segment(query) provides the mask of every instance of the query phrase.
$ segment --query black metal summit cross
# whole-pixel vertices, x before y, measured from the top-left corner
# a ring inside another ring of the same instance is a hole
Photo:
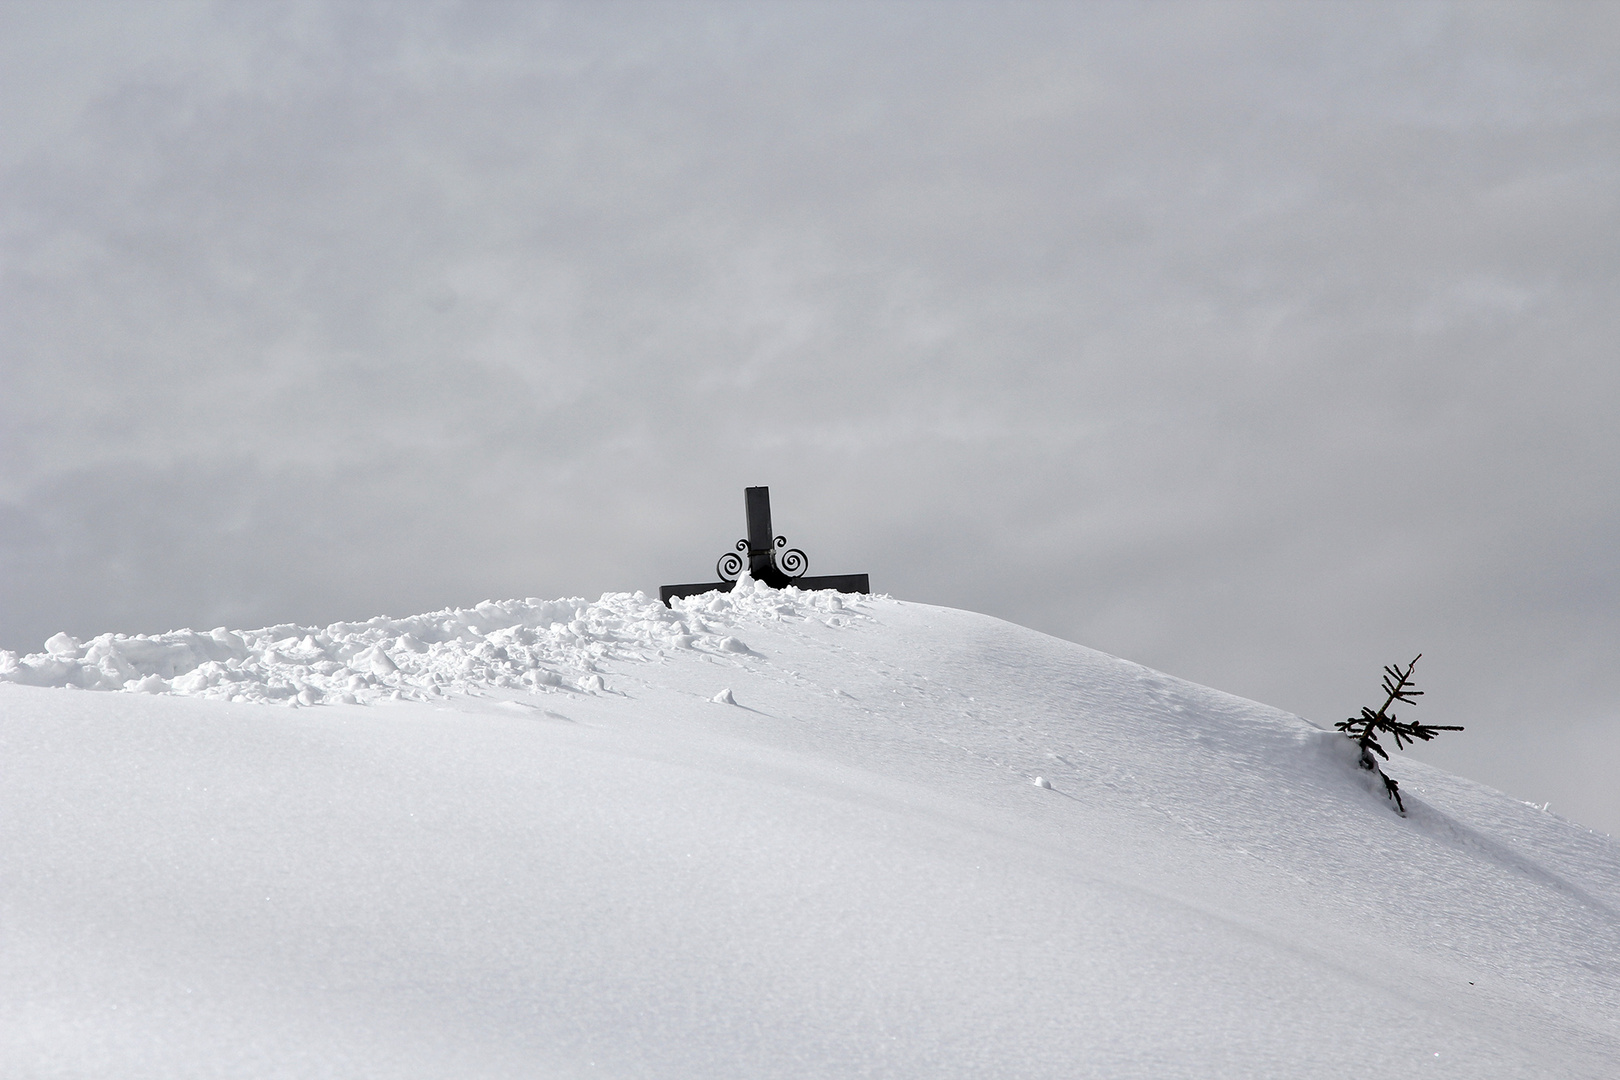
[[[660,599],[668,606],[672,597],[686,597],[712,591],[728,592],[733,589],[745,565],[754,579],[762,581],[774,588],[783,588],[791,584],[805,590],[834,590],[847,593],[870,593],[869,576],[862,574],[803,577],[809,562],[803,551],[795,548],[784,550],[778,558],[777,549],[786,547],[786,536],[773,536],[768,486],[745,488],[745,506],[747,522],[747,537],[738,541],[735,550],[722,555],[716,565],[719,582],[660,586]]]

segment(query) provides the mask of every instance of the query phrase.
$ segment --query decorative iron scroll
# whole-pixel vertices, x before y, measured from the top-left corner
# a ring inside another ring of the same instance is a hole
[[[770,552],[771,564],[766,571],[774,570],[786,579],[793,580],[802,577],[808,569],[808,557],[802,549],[790,548],[777,554],[774,550]],[[722,581],[734,582],[738,579],[744,566],[749,564],[742,555],[751,554],[747,539],[740,539],[735,546],[735,551],[728,552],[721,556],[716,565],[717,574]],[[786,536],[776,536],[773,545],[777,549],[785,548],[787,544]]]
[[[728,552],[721,556],[716,565],[717,574],[722,581],[735,582],[738,578],[747,561],[738,552],[747,553],[747,541],[744,539],[737,542],[736,551]]]
[[[790,579],[800,578],[808,568],[808,558],[801,549],[790,548],[778,556],[776,561],[778,567],[783,574]],[[777,548],[785,547],[787,543],[786,536],[777,536],[774,542]]]

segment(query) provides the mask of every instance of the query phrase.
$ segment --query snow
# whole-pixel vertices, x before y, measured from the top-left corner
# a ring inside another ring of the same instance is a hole
[[[495,602],[395,620],[50,641],[39,655],[0,655],[0,1001],[0,1075],[894,1077],[1606,1077],[1620,1060],[1620,846],[1556,816],[1406,759],[1391,764],[1410,813],[1397,816],[1345,738],[1296,717],[987,617],[893,600],[765,588],[752,584],[665,607],[643,595]]]

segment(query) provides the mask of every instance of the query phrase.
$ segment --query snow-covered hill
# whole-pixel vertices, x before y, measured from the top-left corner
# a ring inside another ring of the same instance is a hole
[[[1357,768],[1349,741],[1292,716],[988,617],[890,600],[755,589],[663,606],[639,594],[612,594],[595,603],[526,601],[328,627],[51,641],[47,654],[0,660],[0,1076],[150,1077],[1612,1077],[1620,1073],[1620,845],[1561,819],[1409,760],[1392,765],[1411,814],[1400,818]]]

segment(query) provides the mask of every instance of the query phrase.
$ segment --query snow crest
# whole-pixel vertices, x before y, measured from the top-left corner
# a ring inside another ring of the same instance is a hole
[[[591,604],[581,599],[492,601],[403,618],[376,617],[363,622],[338,622],[322,628],[285,624],[245,632],[221,628],[201,633],[185,629],[154,635],[103,634],[83,644],[64,632],[50,637],[43,652],[23,656],[0,650],[0,682],[298,705],[371,703],[383,698],[425,700],[451,693],[475,693],[492,688],[540,693],[611,693],[597,663],[606,660],[653,661],[664,651],[682,649],[744,656],[752,651],[733,633],[739,620],[813,619],[837,628],[867,617],[859,610],[866,599],[827,591],[777,590],[747,579],[731,592],[676,599],[672,608],[642,593],[607,593]]]

